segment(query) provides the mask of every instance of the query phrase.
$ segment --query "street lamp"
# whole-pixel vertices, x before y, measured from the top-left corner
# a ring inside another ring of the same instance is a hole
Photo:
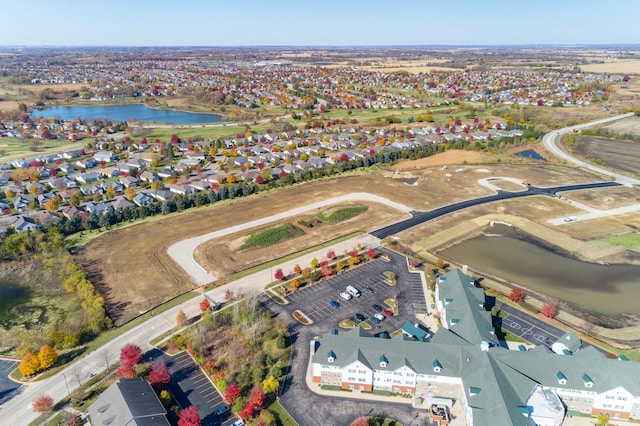
[[[70,398],[70,393],[68,385],[66,378],[66,376],[64,372],[62,372],[62,373],[65,383],[66,388],[68,393],[68,397]]]

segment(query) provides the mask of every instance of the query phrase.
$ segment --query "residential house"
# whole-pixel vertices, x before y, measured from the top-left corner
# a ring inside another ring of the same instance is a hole
[[[170,424],[166,417],[166,411],[150,384],[141,378],[120,378],[105,390],[89,408],[88,413],[93,425],[112,425],[145,426],[149,425],[160,426],[169,426]]]
[[[130,201],[125,197],[124,196],[120,196],[115,198],[111,205],[114,211],[118,211],[118,212],[130,207],[135,207],[135,204]]]
[[[93,159],[98,163],[108,163],[117,159],[117,155],[115,153],[108,151],[98,151],[100,152],[96,152],[93,156]]]
[[[160,179],[157,174],[148,171],[144,171],[140,176],[140,180],[145,181],[151,183],[159,181]]]
[[[8,223],[13,227],[16,232],[24,232],[32,230],[37,228],[36,222],[32,218],[28,216],[20,215],[21,216],[16,216],[12,218]]]
[[[98,203],[92,201],[85,204],[84,207],[89,214],[94,214],[98,216],[105,214],[109,211],[110,211],[112,207],[107,203],[102,202]]]
[[[150,204],[153,202],[153,198],[151,196],[144,192],[140,192],[135,195],[135,196],[132,201],[138,206],[145,206]]]
[[[36,221],[40,224],[44,226],[47,226],[56,223],[59,219],[60,218],[58,214],[50,211],[43,210],[43,211],[38,212],[36,216]]]
[[[100,179],[102,175],[98,172],[88,172],[86,173],[81,173],[76,176],[76,180],[84,184],[94,182]]]

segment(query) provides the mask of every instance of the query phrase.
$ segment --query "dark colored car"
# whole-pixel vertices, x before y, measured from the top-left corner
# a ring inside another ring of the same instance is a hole
[[[226,405],[219,407],[216,411],[216,415],[221,416],[230,411],[230,407],[227,405]]]
[[[393,317],[394,313],[387,309],[385,309],[384,311],[383,309],[383,314],[387,317]]]
[[[330,306],[331,306],[336,309],[340,307],[339,303],[334,300],[331,300],[330,302]]]
[[[357,313],[356,312],[355,317],[357,321],[357,322],[361,322],[365,320],[365,319],[364,315],[360,314],[361,313]]]
[[[381,322],[380,319],[379,319],[374,316],[373,316],[369,318],[371,319],[370,320],[375,323],[378,324]]]
[[[370,293],[374,293],[374,289],[372,287],[368,286],[364,288],[367,290],[365,291],[368,291]]]
[[[373,310],[374,309],[378,312],[382,312],[383,310],[383,309],[380,305],[376,304],[374,304],[373,306]]]

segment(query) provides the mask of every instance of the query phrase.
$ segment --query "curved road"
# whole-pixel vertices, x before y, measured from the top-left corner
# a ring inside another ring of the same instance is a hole
[[[610,176],[615,178],[617,182],[626,185],[636,185],[640,184],[640,179],[631,177],[600,167],[594,165],[588,162],[572,156],[571,154],[565,151],[559,146],[558,141],[560,136],[569,133],[587,128],[612,122],[632,117],[634,113],[625,114],[607,118],[583,124],[573,126],[561,129],[548,133],[543,136],[543,144],[548,151],[554,155],[569,162],[600,174]]]
[[[105,369],[106,364],[116,362],[122,347],[129,342],[135,342],[145,351],[151,348],[149,341],[173,328],[178,311],[182,309],[189,318],[200,313],[197,300],[192,300],[169,310],[129,330],[102,347],[78,360],[50,378],[23,386],[17,395],[0,406],[0,414],[3,424],[20,425],[27,424],[39,417],[31,410],[30,403],[35,397],[44,393],[49,395],[57,402],[92,375]],[[398,230],[403,230],[433,218],[455,210],[496,200],[535,195],[553,195],[558,191],[572,189],[568,187],[541,188],[529,187],[527,190],[513,193],[505,192],[474,200],[465,201],[436,209],[430,212],[413,212],[405,206],[398,204],[394,205],[397,209],[413,214],[411,218],[373,232],[379,235],[390,235]],[[546,147],[554,154],[566,160],[603,174],[615,177],[618,182],[626,184],[639,184],[640,180],[617,174],[574,158],[557,147],[556,142],[557,136],[575,129],[608,122],[628,117],[632,114],[625,115],[555,131],[548,134],[543,138]],[[200,283],[210,282],[213,278],[193,261],[193,249],[202,241],[214,237],[211,233],[172,246],[171,251],[176,257],[171,256],[181,265],[186,265],[185,270],[199,271],[192,275]],[[208,292],[207,295],[214,300],[222,300],[225,289],[235,290],[248,287],[256,289],[271,281],[272,275],[267,271],[262,271]],[[304,207],[296,213],[338,202],[358,199],[393,204],[387,200],[372,194],[361,193],[346,195]],[[287,212],[240,226],[240,230],[290,216]],[[613,182],[606,182],[587,187],[599,187],[617,184]],[[573,189],[586,186],[574,185]],[[237,229],[228,232],[237,232]]]

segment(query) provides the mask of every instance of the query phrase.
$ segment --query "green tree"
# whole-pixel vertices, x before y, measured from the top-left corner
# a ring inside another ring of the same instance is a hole
[[[72,206],[77,206],[81,204],[83,200],[83,196],[82,192],[78,190],[79,191],[74,192],[74,193],[71,197],[69,203]]]

